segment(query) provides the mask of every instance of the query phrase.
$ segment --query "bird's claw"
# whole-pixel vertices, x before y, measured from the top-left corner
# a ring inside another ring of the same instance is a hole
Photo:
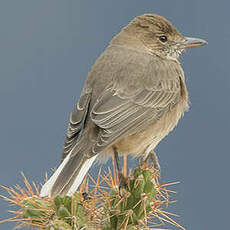
[[[158,159],[158,158],[155,152],[153,151],[151,151],[145,159],[141,159],[140,162],[140,166],[144,168],[149,168],[147,167],[154,169],[154,172],[155,170],[157,176],[160,177],[161,173],[160,165]],[[150,165],[148,165],[148,160],[150,157],[151,161]]]

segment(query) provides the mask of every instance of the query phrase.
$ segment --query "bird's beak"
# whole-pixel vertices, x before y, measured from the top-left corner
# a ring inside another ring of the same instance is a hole
[[[195,38],[185,37],[185,41],[180,44],[180,48],[184,49],[193,48],[200,46],[202,46],[208,44],[207,41],[203,40],[204,39]]]

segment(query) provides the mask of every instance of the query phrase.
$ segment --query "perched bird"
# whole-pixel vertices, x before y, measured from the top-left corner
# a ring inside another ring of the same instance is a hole
[[[145,160],[157,145],[176,125],[178,121],[188,107],[188,95],[183,70],[178,59],[183,50],[208,43],[201,39],[184,37],[166,18],[153,14],[145,14],[135,18],[112,39],[108,47],[96,61],[89,73],[79,100],[71,115],[63,152],[63,161],[56,171],[41,189],[41,196],[72,195],[78,188],[95,159],[101,157],[107,157],[114,153],[127,154],[134,156],[140,156]]]

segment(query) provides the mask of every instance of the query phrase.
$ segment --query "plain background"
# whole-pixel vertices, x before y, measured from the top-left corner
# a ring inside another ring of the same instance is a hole
[[[158,145],[157,150],[161,165],[163,182],[180,181],[179,185],[172,187],[179,192],[173,197],[178,201],[168,209],[181,215],[177,220],[188,229],[203,230],[229,229],[229,168],[230,156],[229,152],[230,110],[229,92],[230,88],[230,75],[229,71],[230,59],[229,1],[201,0],[188,1],[176,0],[118,0],[114,1],[104,0],[70,0],[66,1],[58,0],[19,0],[1,0],[0,5],[0,144],[1,148],[0,175],[0,184],[11,186],[23,182],[19,171],[24,171],[30,181],[43,182],[45,172],[58,165],[68,121],[69,115],[79,96],[83,84],[91,65],[105,48],[113,36],[135,16],[145,13],[156,13],[166,17],[186,36],[200,37],[209,41],[208,46],[197,48],[184,53],[181,60],[185,73],[191,101],[191,109],[183,118],[173,132]],[[0,199],[0,218],[7,217],[8,204]],[[0,224],[0,229],[12,229],[14,224]]]

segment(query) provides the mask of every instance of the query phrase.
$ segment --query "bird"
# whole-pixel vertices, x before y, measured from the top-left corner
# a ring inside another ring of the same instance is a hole
[[[189,108],[189,98],[185,80],[184,72],[181,66],[179,58],[182,52],[186,49],[201,46],[207,44],[205,40],[197,38],[185,37],[165,18],[156,14],[144,14],[136,17],[115,36],[111,40],[108,46],[95,62],[88,74],[79,99],[75,107],[71,113],[62,155],[62,162],[55,172],[43,186],[40,192],[40,196],[45,197],[66,196],[70,196],[77,190],[94,161],[107,158],[114,154],[128,155],[145,159],[151,154],[154,154],[154,149],[158,144],[177,124],[179,120]]]

